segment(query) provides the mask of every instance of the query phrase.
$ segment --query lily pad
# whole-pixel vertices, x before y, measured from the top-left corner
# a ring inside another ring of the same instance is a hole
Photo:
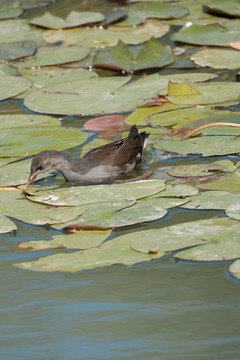
[[[238,193],[240,188],[240,172],[238,168],[234,172],[227,176],[221,177],[221,178],[209,183],[203,184],[200,185],[199,188],[209,190],[228,191],[232,193]]]
[[[201,261],[206,261],[225,260],[223,257],[223,247],[228,258],[236,258],[233,254],[233,249],[226,250],[227,247],[224,240],[229,241],[228,246],[230,242],[235,245],[235,251],[237,246],[238,252],[240,251],[240,245],[237,245],[236,239],[234,242],[234,231],[236,235],[240,230],[240,226],[238,222],[228,219],[211,219],[209,220],[200,220],[169,226],[164,228],[141,231],[134,233],[135,237],[131,244],[131,248],[140,252],[154,254],[162,251],[167,252],[174,251],[195,245],[201,245],[188,250],[178,252],[174,257],[181,258],[187,258],[182,254],[197,254],[197,252],[202,253]],[[207,249],[213,250],[215,245],[216,254],[208,254]],[[192,260],[199,260],[195,256],[190,259]]]
[[[216,171],[220,172],[227,171],[233,171],[235,167],[233,162],[229,160],[221,160],[219,161],[218,161],[206,164],[183,165],[176,166],[175,168],[168,170],[167,171],[168,174],[172,176],[179,177],[196,177],[209,176],[213,175]]]
[[[116,47],[104,51],[99,50],[96,54],[93,60],[93,64],[98,67],[129,71],[134,71],[149,68],[162,67],[174,62],[174,56],[171,47],[168,45],[164,46],[158,41],[153,38],[151,38],[148,42],[144,44],[136,57],[135,58],[130,49],[120,39]]]
[[[15,266],[24,269],[39,271],[57,271],[74,272],[82,270],[94,269],[101,267],[110,266],[114,264],[119,264],[132,265],[134,264],[152,260],[154,258],[158,258],[165,255],[164,253],[159,253],[154,255],[146,254],[142,254],[135,251],[131,250],[130,245],[134,235],[132,233],[107,241],[98,248],[94,248],[82,251],[79,251],[72,253],[52,255],[45,257],[43,257],[36,261],[14,264]]]
[[[211,67],[215,69],[221,69],[225,68],[230,69],[238,69],[240,66],[240,52],[238,51],[222,49],[205,49],[198,52],[191,56],[191,60],[197,65],[203,67],[207,66]]]
[[[15,43],[3,44],[0,45],[0,60],[2,61],[6,61],[13,60],[21,58],[28,56],[33,55],[36,49],[36,46],[34,41],[30,41],[19,42]]]
[[[186,88],[185,84],[173,83],[171,85],[171,90],[173,95],[168,95],[167,97],[169,101],[175,104],[184,105],[201,105],[221,103],[228,101],[237,101],[240,93],[240,84],[232,82],[214,82],[210,83],[194,84],[194,87],[190,87]],[[179,95],[173,90],[175,85],[176,89]],[[182,86],[182,95],[180,89]],[[197,91],[191,91],[191,88]],[[165,93],[163,89],[163,94]]]
[[[211,12],[216,13],[222,15],[226,15],[234,17],[240,17],[240,5],[239,0],[228,0],[227,2],[224,0],[215,0],[215,1],[208,3],[206,3],[202,6],[206,9]]]
[[[26,127],[49,126],[61,126],[61,123],[59,119],[52,117],[44,115],[26,114],[6,114],[4,115],[0,115],[0,129],[6,129],[18,127]]]
[[[71,62],[78,61],[84,58],[89,55],[89,50],[85,48],[73,46],[56,46],[54,47],[45,47],[39,48],[36,54],[31,58],[24,60],[20,62],[16,62],[12,63],[13,66],[26,68],[30,67],[47,66],[66,63]]]
[[[181,18],[185,16],[189,13],[189,9],[179,6],[175,6],[171,4],[164,3],[152,1],[146,2],[138,2],[128,5],[126,8],[128,14],[128,18],[124,23],[131,25],[136,24],[143,23],[148,19],[146,18],[151,18],[164,19],[164,20],[176,18]]]
[[[195,261],[223,261],[235,259],[240,256],[240,244],[239,239],[240,229],[239,224],[237,226],[233,226],[231,231],[224,232],[220,233],[218,237],[214,239],[209,243],[205,245],[196,247],[192,249],[185,250],[178,253],[173,256],[179,259]]]
[[[176,33],[171,36],[171,40],[191,44],[198,45],[221,46],[227,46],[230,41],[239,41],[240,31],[230,31],[223,27],[216,24],[212,25],[202,25],[192,24],[189,26],[184,26],[180,31]]]
[[[0,20],[14,18],[19,17],[23,12],[22,7],[20,2],[16,1],[8,1],[8,3],[6,2],[2,2],[4,3],[0,4]]]
[[[51,248],[58,248],[63,247],[67,249],[84,249],[96,247],[102,244],[102,242],[106,240],[111,234],[112,230],[105,230],[99,231],[83,231],[71,234],[57,235],[53,236],[53,239],[46,241],[45,240],[35,241],[23,242],[19,244],[18,248],[25,248],[29,249],[30,248],[35,250],[39,250]]]
[[[160,180],[149,180],[147,181],[130,182],[126,183],[105,185],[92,185],[87,187],[85,186],[81,186],[63,189],[58,189],[50,191],[41,191],[41,193],[34,196],[28,197],[30,201],[59,206],[78,206],[97,202],[116,201],[130,201],[146,197],[157,193],[165,189],[164,181]]]
[[[62,150],[73,147],[77,146],[86,140],[88,136],[86,133],[81,132],[77,129],[71,128],[66,130],[66,128],[62,127],[46,127],[42,126],[38,128],[31,127],[27,128],[21,128],[1,129],[1,139],[0,156],[25,156],[31,154],[31,155],[35,154],[40,151],[45,150]]]
[[[82,12],[72,11],[67,15],[66,19],[60,18],[62,17],[55,16],[48,12],[46,12],[42,15],[38,17],[33,18],[30,22],[31,24],[46,28],[55,29],[61,29],[75,27],[86,24],[100,22],[104,20],[104,15],[98,12]]]
[[[0,232],[1,234],[10,232],[18,229],[17,228],[17,227],[15,223],[3,215],[0,214]]]
[[[55,2],[57,0],[21,0],[22,6],[24,10],[36,9],[44,7],[50,5],[50,4]]]
[[[28,21],[23,19],[14,19],[16,20],[10,19],[12,20],[8,20],[0,21],[0,32],[2,35],[0,39],[0,43],[2,44],[6,44],[26,41],[30,40],[35,42],[37,46],[43,46],[44,42],[42,39],[41,34],[42,34],[42,30],[38,29],[36,29],[28,24]]]
[[[231,275],[240,280],[240,260],[237,260],[231,264],[229,268],[229,273],[230,271]]]
[[[194,209],[214,209],[219,210],[223,209],[224,210],[228,208],[230,206],[234,204],[238,204],[240,201],[240,193],[238,194],[233,194],[228,192],[222,191],[206,191],[194,197],[191,197],[189,202],[186,204],[182,205],[183,208]]]
[[[29,69],[31,68],[25,69],[23,68],[19,69],[20,73],[25,77],[31,80],[33,84],[33,89],[39,88],[58,83],[62,83],[67,82],[74,81],[77,79],[85,79],[99,76],[93,71],[90,71],[85,69],[77,68],[75,69],[73,68],[45,67],[40,69]]]
[[[25,91],[31,87],[32,83],[31,81],[25,78],[18,76],[14,76],[2,73],[0,73],[0,101],[13,97],[14,97]]]
[[[202,136],[185,140],[164,140],[162,139],[154,144],[154,148],[165,151],[175,152],[181,154],[201,154],[204,156],[210,156],[221,155],[234,154],[240,152],[240,141],[237,130],[235,130],[235,136],[225,132],[221,130],[221,133],[218,129],[219,133],[218,134],[214,134],[206,133]]]
[[[106,47],[111,46],[117,45],[118,41],[121,40],[126,44],[137,44],[142,43],[148,41],[152,37],[159,38],[164,35],[169,31],[169,25],[163,24],[157,20],[153,19],[147,21],[142,25],[137,26],[134,28],[131,26],[121,26],[121,27],[114,25],[110,26],[107,30],[100,28],[96,29],[92,28],[86,29],[71,29],[60,31],[53,30],[49,30],[43,33],[43,39],[48,43],[55,43],[62,42],[68,45],[75,45],[88,47],[93,48],[98,48],[102,46]]]
[[[225,211],[226,215],[231,218],[235,219],[240,220],[240,205],[239,203],[235,203],[233,204],[232,204],[228,207],[227,208]]]
[[[20,191],[8,190],[0,190],[0,213],[6,215],[24,222],[36,225],[57,224],[64,224],[74,219],[79,217],[84,211],[84,209],[79,209],[75,207],[67,208],[69,207],[57,207],[45,206],[40,204],[36,204],[28,200],[22,195]]]
[[[175,185],[171,185],[167,184],[165,189],[159,193],[150,197],[154,198],[157,197],[166,198],[172,198],[176,197],[177,198],[181,198],[185,199],[187,197],[196,195],[200,192],[196,188],[192,186],[187,184]]]

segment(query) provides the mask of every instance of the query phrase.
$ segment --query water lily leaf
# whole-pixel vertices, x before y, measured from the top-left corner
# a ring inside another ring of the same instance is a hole
[[[68,222],[74,219],[79,217],[84,211],[84,209],[79,209],[75,207],[67,208],[69,207],[57,207],[45,206],[41,204],[36,204],[24,198],[20,191],[6,190],[0,190],[0,213],[31,224],[38,225],[54,224],[59,223],[63,224]]]
[[[188,84],[182,83],[174,82],[170,80],[168,84],[168,95],[171,96],[192,95],[201,93],[199,91]]]
[[[30,88],[32,84],[30,80],[24,78],[19,76],[14,76],[2,73],[0,73],[0,101],[16,96]]]
[[[234,48],[232,49],[240,50],[240,41],[233,41],[235,42],[230,42],[228,43],[229,47]]]
[[[72,68],[46,67],[39,69],[29,69],[31,68],[26,69],[22,68],[18,70],[23,76],[29,79],[33,82],[33,87],[34,89],[58,83],[62,83],[67,82],[74,81],[77,79],[85,79],[93,77],[99,77],[94,71],[90,71],[85,69],[76,68],[76,69]]]
[[[46,127],[42,126],[38,128],[31,127],[27,128],[21,128],[1,129],[1,139],[0,156],[25,156],[31,154],[31,155],[35,154],[40,151],[45,150],[62,150],[73,147],[77,146],[86,140],[88,136],[86,133],[81,132],[77,129],[72,128],[68,129],[61,127]]]
[[[30,173],[30,166],[31,160],[26,160],[24,161],[15,162],[8,164],[4,164],[4,165],[0,167],[0,186],[14,186],[22,184],[26,184],[26,180],[28,177]],[[12,161],[10,160],[12,159],[7,159],[8,162]]]
[[[230,69],[237,69],[239,68],[240,60],[240,52],[232,50],[222,49],[205,49],[198,52],[191,56],[191,60],[197,65],[203,67],[207,66],[211,67],[215,69],[221,69],[225,68]]]
[[[230,231],[224,232],[224,230],[220,233],[218,238],[213,239],[210,243],[202,246],[198,246],[192,249],[185,250],[178,253],[173,256],[179,259],[197,261],[222,261],[234,259],[238,258],[240,255],[240,244],[239,239],[240,229],[239,224],[231,228],[235,231]]]
[[[179,177],[194,177],[209,176],[213,174],[217,171],[219,172],[226,171],[233,171],[235,167],[233,162],[229,160],[222,160],[218,161],[206,164],[183,165],[175,166],[177,167],[167,170],[167,173],[172,176]]]
[[[36,29],[28,24],[28,21],[23,19],[12,19],[10,20],[5,20],[0,22],[0,33],[5,35],[0,38],[0,43],[6,44],[26,41],[31,40],[35,42],[37,46],[43,46],[44,42],[42,39],[41,34],[42,34],[42,30],[38,29]]]
[[[171,125],[172,132],[166,134],[166,138],[167,136],[171,136],[175,138],[178,135],[172,130],[180,128],[184,126],[192,126],[196,127],[198,126],[194,123],[198,121],[204,122],[208,121],[215,122],[225,122],[227,117],[228,119],[231,115],[231,122],[236,122],[237,124],[239,120],[239,116],[238,114],[228,110],[214,110],[211,105],[201,106],[183,106],[177,105],[170,103],[163,103],[163,107],[140,108],[128,116],[125,120],[127,124],[131,125],[135,124],[144,126],[148,123],[155,127],[170,127]]]
[[[202,189],[209,190],[230,191],[228,192],[235,193],[239,192],[240,186],[240,172],[239,170],[235,170],[234,172],[227,176],[225,176],[222,178],[218,179],[215,181],[208,183],[199,185],[198,187]]]
[[[124,122],[125,117],[126,119],[126,115],[109,115],[105,116],[102,116],[93,118],[89,120],[84,124],[84,128],[89,131],[99,132],[100,130],[98,141],[103,144],[108,142],[101,139],[108,139],[106,140],[112,139],[118,137],[118,134],[123,132],[129,130],[129,128]],[[86,149],[88,146],[87,145],[86,143]],[[91,147],[91,142],[90,145]]]
[[[159,253],[154,255],[138,253],[138,252],[131,250],[130,245],[135,233],[130,233],[108,241],[103,244],[98,248],[94,248],[82,251],[79,251],[72,253],[52,255],[45,257],[43,257],[36,261],[14,264],[15,266],[24,269],[39,271],[57,271],[74,272],[82,270],[93,269],[101,267],[110,266],[114,264],[120,264],[131,265],[145,261],[149,261],[154,258],[158,258],[165,255],[164,253]]]
[[[237,260],[235,261],[231,264],[229,268],[229,273],[230,271],[231,275],[238,279],[240,279],[240,260]]]
[[[155,197],[168,198],[172,198],[174,197],[179,198],[183,198],[183,199],[187,197],[196,195],[200,192],[196,188],[190,185],[186,184],[174,185],[170,185],[168,184],[164,190],[159,193],[150,197],[155,198]]]
[[[78,206],[80,205],[98,202],[117,201],[128,201],[143,198],[161,191],[165,188],[164,181],[160,180],[150,180],[146,181],[130,182],[126,183],[105,185],[96,185],[88,186],[86,191],[86,186],[81,186],[63,189],[59,189],[53,190],[49,193],[48,191],[41,191],[40,195],[30,196],[29,200],[42,203],[59,206]]]
[[[194,88],[200,93],[181,95],[173,95],[167,96],[168,100],[173,103],[181,105],[198,105],[211,104],[229,101],[237,101],[240,91],[240,84],[231,82],[214,82],[210,83],[194,84]],[[175,83],[172,85],[178,87],[184,85]],[[160,92],[164,94],[164,90]]]
[[[46,241],[46,240],[35,241],[23,242],[19,244],[18,248],[30,248],[36,250],[40,250],[50,248],[56,248],[63,247],[67,249],[84,249],[96,247],[98,246],[111,235],[112,230],[92,231],[85,231],[77,232],[72,234],[56,235],[50,240]]]
[[[204,156],[225,155],[230,154],[234,154],[240,152],[240,140],[238,136],[238,132],[235,127],[231,134],[231,130],[227,129],[227,130],[212,130],[212,132],[204,130],[204,135],[200,137],[184,140],[161,140],[155,143],[154,144],[154,148],[161,150],[173,152],[181,154],[201,154]],[[209,136],[213,134],[215,136]],[[215,132],[218,131],[218,134]]]
[[[1,234],[9,232],[16,230],[17,230],[17,227],[15,223],[3,215],[0,214],[0,232]]]
[[[9,4],[6,3],[0,4],[0,20],[6,19],[15,18],[21,15],[23,12],[21,4],[18,2],[11,2],[11,0]]]
[[[221,15],[221,14],[230,16],[235,17],[240,17],[240,5],[239,0],[228,0],[227,2],[224,0],[215,0],[215,1],[208,3],[204,4],[203,7],[211,12],[216,13]]]
[[[40,8],[50,5],[50,4],[55,2],[55,0],[21,0],[22,6],[24,10],[26,10]]]
[[[33,55],[36,49],[36,46],[34,41],[28,40],[30,41],[16,42],[18,43],[1,44],[0,47],[0,60],[2,61],[6,61],[13,60],[21,58],[28,56]]]
[[[201,220],[183,223],[166,227],[164,228],[139,231],[134,233],[135,237],[131,244],[131,248],[139,252],[148,253],[169,252],[200,244],[205,244],[209,241],[214,241],[215,239],[231,232],[232,226],[240,232],[240,225],[233,221],[229,221],[229,219],[211,219],[209,220]]]
[[[64,44],[71,45],[86,46],[84,47],[97,48],[103,46],[113,46],[117,45],[118,41],[121,40],[127,44],[137,44],[142,43],[149,40],[153,35],[155,38],[159,38],[164,35],[169,31],[169,25],[163,24],[157,20],[154,19],[146,21],[143,25],[136,26],[134,29],[132,26],[110,26],[107,30],[98,28],[98,29],[91,28],[89,29],[71,29],[60,31],[53,30],[49,30],[43,33],[43,39],[48,43],[54,43],[63,42]]]
[[[81,205],[77,207],[82,213],[80,217],[71,221],[66,224],[55,224],[53,228],[62,229],[69,229],[70,226],[76,230],[83,225],[98,226],[103,228],[102,223],[107,219],[111,218],[114,213],[131,206],[137,201],[135,199],[128,201],[118,201],[98,202]],[[109,225],[105,227],[110,227]]]
[[[131,244],[131,248],[137,251],[147,253],[169,252],[174,251],[195,245],[201,245],[188,250],[182,251],[176,254],[175,257],[190,260],[190,256],[186,258],[185,254],[193,254],[202,253],[201,260],[205,261],[224,260],[222,250],[228,248],[225,244],[226,240],[236,245],[237,241],[234,241],[234,232],[239,234],[240,228],[239,223],[229,219],[212,219],[208,220],[200,220],[169,226],[165,228],[140,231],[135,233],[135,238]],[[226,257],[232,258],[234,250],[226,251]],[[196,255],[191,257],[191,260],[200,260]],[[211,252],[215,245],[215,255]],[[237,248],[240,250],[239,241],[238,243]],[[211,251],[208,255],[207,249]]]
[[[131,77],[106,77],[92,78],[56,84],[32,92],[25,98],[24,103],[28,108],[34,111],[42,113],[71,115],[76,114],[92,115],[92,114],[124,112],[131,110],[136,107],[145,103],[147,99],[151,99],[156,96],[161,85],[161,80],[158,74],[154,74],[129,83]]]
[[[174,5],[163,3],[150,1],[148,2],[138,2],[128,5],[126,8],[128,15],[128,19],[123,23],[131,24],[131,25],[145,22],[147,18],[169,19],[176,18],[181,18],[185,16],[189,13],[189,10],[186,8],[178,6],[172,6]]]
[[[42,15],[38,17],[33,18],[30,22],[31,24],[39,26],[46,28],[55,29],[61,29],[73,27],[76,27],[84,24],[100,22],[104,20],[104,15],[98,12],[82,12],[72,11],[67,15],[66,19],[60,18],[62,17],[55,16],[48,12],[46,12]]]
[[[230,31],[221,26],[216,24],[212,25],[203,25],[191,24],[193,25],[183,27],[179,32],[175,33],[171,36],[171,40],[176,41],[197,45],[221,46],[228,46],[229,41],[238,41],[240,34],[239,30],[237,31]]]
[[[199,195],[190,198],[189,202],[181,206],[184,208],[193,209],[221,209],[225,210],[226,209],[230,206],[234,204],[236,204],[240,202],[240,194],[233,194],[228,192],[222,191],[209,191],[201,193]]]
[[[19,127],[50,126],[56,126],[61,125],[59,119],[49,116],[44,115],[26,114],[3,114],[5,115],[0,115],[0,129],[7,129],[12,128]]]
[[[231,218],[235,219],[240,220],[240,205],[239,203],[235,203],[231,205],[225,210],[226,215]]]
[[[163,45],[153,37],[146,43],[143,46],[135,58],[130,49],[120,39],[116,47],[106,50],[99,50],[96,54],[93,60],[93,64],[98,67],[129,71],[134,71],[149,68],[162,67],[171,63],[174,62],[174,56],[171,47],[168,45],[165,46]]]
[[[26,68],[31,67],[43,66],[47,66],[66,63],[71,62],[78,61],[84,58],[89,55],[89,50],[85,48],[73,46],[69,47],[70,46],[56,46],[54,47],[46,47],[38,48],[36,55],[29,59],[13,63],[13,66]]]

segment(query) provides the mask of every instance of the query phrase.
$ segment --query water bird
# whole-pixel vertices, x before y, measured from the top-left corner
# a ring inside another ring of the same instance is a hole
[[[53,150],[45,150],[35,155],[31,163],[31,172],[26,186],[29,187],[37,177],[39,175],[53,169],[60,171],[64,177],[66,181],[75,182],[105,180],[110,180],[131,172],[141,161],[143,157],[146,144],[149,133],[143,132],[139,133],[136,125],[133,125],[131,128],[127,137],[93,149],[79,159],[71,158],[62,152]]]

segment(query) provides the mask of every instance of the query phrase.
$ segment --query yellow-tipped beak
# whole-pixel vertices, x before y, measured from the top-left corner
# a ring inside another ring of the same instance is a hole
[[[30,175],[28,181],[26,185],[27,188],[31,185],[37,176],[37,173],[34,173]]]

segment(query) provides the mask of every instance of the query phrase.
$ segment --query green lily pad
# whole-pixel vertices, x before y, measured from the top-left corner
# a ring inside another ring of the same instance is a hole
[[[210,243],[202,246],[198,246],[192,249],[185,250],[178,253],[173,256],[179,259],[197,261],[224,261],[238,258],[240,255],[240,244],[239,240],[240,228],[238,223],[236,226],[232,226],[232,230],[226,232],[222,230],[217,239],[213,239]]]
[[[0,214],[0,232],[1,234],[10,232],[18,229],[17,228],[17,227],[15,223],[3,215]]]
[[[238,204],[240,201],[240,194],[235,193],[235,194],[229,193],[231,192],[219,191],[206,191],[194,197],[191,197],[188,203],[187,203],[181,206],[184,208],[193,209],[214,209],[218,210],[222,209],[224,210],[228,208],[230,206],[234,204]]]
[[[66,63],[71,62],[78,61],[84,58],[89,55],[89,50],[85,48],[73,46],[56,46],[54,47],[46,47],[38,48],[37,53],[33,57],[26,60],[21,61],[13,63],[13,66],[26,68],[33,67],[43,66],[47,66]]]
[[[203,136],[189,139],[185,140],[160,140],[154,144],[154,148],[165,151],[175,152],[181,154],[201,154],[204,156],[210,156],[221,155],[234,154],[240,152],[240,140],[238,136],[238,132],[236,129],[232,130],[232,135],[230,134],[230,130],[222,130],[226,127],[222,127],[220,132],[218,129],[211,133],[210,130],[205,132]],[[218,134],[215,132],[218,131]]]
[[[158,2],[149,1],[147,2],[138,2],[128,5],[126,8],[128,15],[127,20],[123,22],[131,25],[136,24],[143,23],[149,18],[153,18],[164,19],[164,20],[176,18],[181,18],[185,16],[189,13],[188,9],[180,6],[176,6],[169,4]]]
[[[57,224],[64,224],[70,221],[79,217],[84,211],[84,209],[79,209],[75,207],[67,208],[69,207],[57,207],[45,206],[41,204],[37,204],[30,201],[24,198],[20,191],[8,190],[0,190],[0,213],[6,215],[24,222],[36,225]]]
[[[208,3],[204,4],[203,7],[208,10],[214,13],[226,15],[234,17],[240,17],[240,5],[239,0],[228,0],[227,2],[224,0],[215,0],[215,1]]]
[[[207,66],[211,67],[215,69],[221,69],[225,68],[230,69],[238,69],[240,66],[240,53],[239,51],[223,49],[205,49],[198,52],[191,56],[191,60],[197,65],[203,67]]]
[[[61,29],[75,27],[86,24],[100,22],[104,20],[104,15],[98,12],[82,12],[72,11],[67,15],[66,19],[60,18],[62,17],[55,16],[48,12],[46,12],[42,15],[38,17],[33,18],[30,22],[31,24],[39,26],[46,28],[55,29]]]
[[[18,76],[14,76],[6,74],[0,72],[0,101],[13,97],[14,97],[25,91],[29,88],[31,87],[32,83],[31,81],[25,78]]]
[[[18,127],[32,127],[39,126],[61,126],[61,123],[59,119],[49,116],[44,115],[26,114],[6,114],[4,115],[0,115],[0,129],[6,129]]]
[[[214,82],[210,83],[195,84],[192,88],[196,90],[196,92],[190,91],[190,87],[187,91],[186,86],[187,84],[171,83],[171,90],[174,95],[168,95],[167,97],[169,101],[175,104],[182,105],[205,105],[209,104],[222,103],[228,101],[237,101],[240,93],[240,84],[232,82]],[[179,89],[179,95],[173,92],[174,86]],[[180,87],[182,87],[183,94],[181,95]],[[160,93],[165,94],[164,90]]]
[[[240,205],[239,203],[235,203],[231,205],[225,210],[226,215],[231,218],[235,219],[240,220]]]
[[[200,192],[196,188],[190,185],[186,184],[174,185],[170,185],[168,184],[164,190],[157,194],[150,197],[172,198],[176,197],[177,198],[183,198],[183,199],[187,197],[196,195]]]
[[[22,7],[20,3],[16,1],[8,1],[8,3],[4,1],[0,4],[0,20],[14,18],[19,17],[23,12]]]
[[[55,0],[21,0],[22,6],[24,10],[36,9],[44,7],[49,5],[55,2]]]
[[[48,67],[50,68],[45,67],[40,69],[29,69],[31,68],[25,69],[23,68],[19,69],[20,73],[25,77],[31,80],[33,84],[33,89],[39,88],[58,83],[62,83],[67,82],[74,81],[77,79],[85,79],[99,76],[93,71],[91,71],[84,69],[77,68],[75,69],[70,68]]]
[[[146,197],[157,193],[165,189],[164,181],[160,180],[149,180],[147,181],[129,182],[120,184],[100,185],[96,185],[88,186],[86,191],[86,186],[81,186],[63,189],[59,189],[53,190],[49,193],[48,191],[41,191],[41,194],[29,197],[29,200],[46,204],[61,206],[78,206],[97,202],[118,201],[130,201]]]
[[[164,35],[169,31],[169,25],[163,24],[157,20],[153,19],[147,21],[142,25],[137,26],[134,28],[131,26],[121,26],[121,27],[114,25],[110,26],[107,30],[98,28],[98,29],[91,28],[87,29],[82,28],[80,29],[71,29],[60,31],[53,30],[49,30],[43,33],[43,39],[48,43],[55,43],[62,42],[68,45],[75,45],[88,47],[93,48],[98,48],[102,46],[106,47],[111,46],[117,45],[118,41],[121,40],[126,44],[137,44],[142,43],[148,41],[152,37],[159,38]]]
[[[36,49],[36,46],[34,41],[28,40],[30,41],[19,42],[15,43],[3,44],[0,45],[0,60],[2,61],[6,61],[13,60],[21,58],[28,56],[33,55]]]
[[[176,166],[175,168],[168,170],[167,171],[168,174],[172,176],[179,177],[195,177],[208,176],[213,175],[216,171],[220,172],[225,171],[233,171],[235,167],[233,162],[229,160],[221,160],[219,161],[218,161],[206,164],[183,165]]]
[[[37,46],[43,46],[44,42],[42,39],[41,35],[43,30],[37,29],[29,25],[27,20],[21,19],[14,19],[16,20],[10,19],[12,20],[8,20],[0,21],[0,33],[5,35],[1,36],[0,43],[2,44],[6,44],[26,41],[30,40],[35,42]]]
[[[108,238],[111,234],[112,230],[95,230],[89,231],[83,231],[71,234],[57,235],[53,236],[53,239],[47,241],[45,240],[35,241],[23,242],[17,247],[22,248],[30,248],[35,250],[39,250],[51,248],[56,248],[63,247],[67,249],[84,249],[96,247],[102,244],[102,242]]]
[[[130,49],[120,39],[116,47],[104,51],[98,50],[93,60],[94,66],[127,71],[134,71],[149,68],[162,67],[169,64],[174,62],[174,56],[171,47],[168,45],[164,46],[158,41],[153,38],[151,38],[148,42],[144,44],[136,57],[135,58]]]
[[[99,202],[95,202],[77,206],[78,209],[82,212],[81,216],[71,221],[66,224],[54,224],[54,228],[60,229],[69,228],[69,227],[73,230],[77,230],[79,225],[85,224],[88,225],[103,227],[102,223],[107,219],[112,218],[113,214],[121,210],[129,207],[133,205],[136,201],[135,199],[128,201],[117,201]]]
[[[240,186],[240,172],[239,170],[235,170],[234,172],[227,176],[224,176],[224,177],[212,182],[204,184],[202,184],[199,186],[198,187],[205,190],[213,190],[224,191],[228,191],[232,193],[236,193],[239,192]]]
[[[39,271],[57,271],[74,272],[82,270],[94,269],[101,267],[110,266],[114,264],[120,264],[131,265],[158,258],[165,255],[164,253],[159,253],[154,255],[138,253],[138,252],[131,250],[130,245],[134,235],[131,233],[108,241],[104,243],[98,248],[94,248],[82,251],[79,251],[72,253],[52,255],[45,257],[43,257],[36,261],[14,264],[15,266],[24,269]]]
[[[193,25],[183,27],[180,31],[176,33],[171,36],[171,40],[191,44],[198,45],[221,46],[228,46],[229,41],[239,41],[240,31],[230,31],[221,26],[216,24],[212,25],[203,25],[191,24]]]
[[[231,275],[240,280],[240,260],[237,260],[235,261],[231,264],[229,268],[229,273],[230,271]]]
[[[38,128],[31,127],[27,128],[21,128],[1,129],[1,138],[0,157],[9,156],[25,156],[31,154],[31,155],[35,154],[40,151],[47,150],[62,150],[73,147],[77,146],[86,140],[88,136],[87,134],[82,132],[77,129],[72,128],[68,129],[61,127],[46,127],[42,126]]]

